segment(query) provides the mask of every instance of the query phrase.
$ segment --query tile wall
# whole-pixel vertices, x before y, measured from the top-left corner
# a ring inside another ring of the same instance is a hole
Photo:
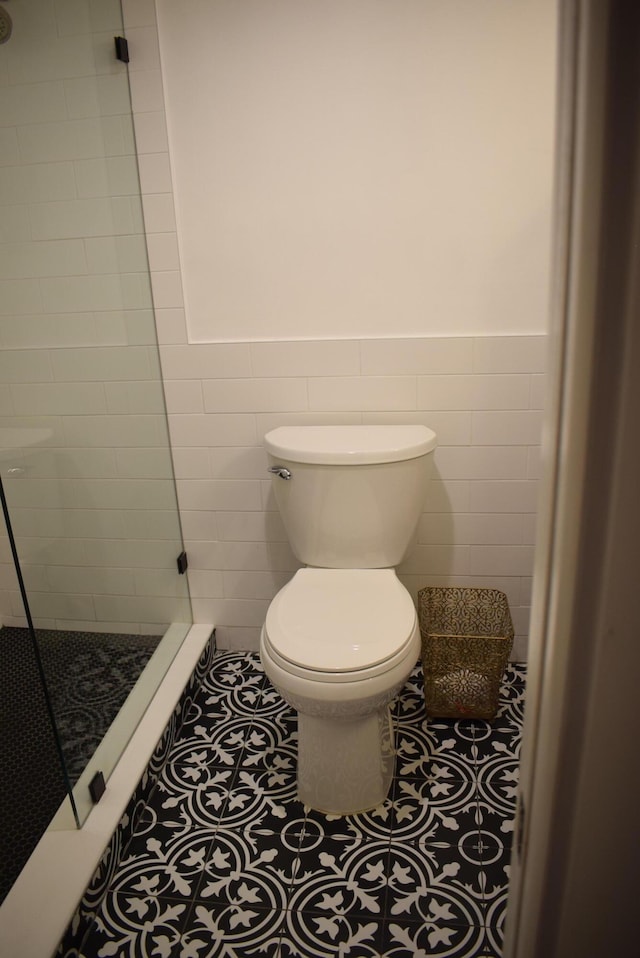
[[[216,622],[220,647],[255,649],[269,600],[298,567],[288,545],[272,495],[262,443],[264,433],[277,425],[309,423],[424,423],[436,431],[439,442],[417,546],[400,568],[401,578],[414,595],[422,586],[451,584],[502,588],[508,594],[517,636],[513,658],[525,659],[533,553],[545,356],[545,337],[522,336],[409,340],[341,341],[164,346],[162,356],[181,515],[191,565],[190,580],[196,620]]]
[[[544,337],[527,335],[398,339],[190,344],[187,336],[154,0],[124,0],[123,9],[131,56],[129,73],[149,264],[182,526],[189,556],[194,619],[216,624],[220,648],[255,649],[268,602],[296,569],[267,481],[262,439],[266,430],[283,423],[425,422],[439,437],[427,509],[421,521],[418,546],[399,571],[412,592],[427,584],[463,584],[503,588],[509,596],[517,637],[513,658],[525,659],[532,564],[546,346]],[[81,194],[93,168],[91,159],[73,164],[52,155],[38,166],[50,189],[43,204],[8,203],[5,211],[12,222],[11,241],[37,227],[42,244],[53,213],[69,224],[68,237],[57,237],[55,255],[68,264],[77,246],[73,224],[110,204],[111,217],[126,216],[140,224],[124,243],[85,242],[85,262],[103,264],[118,256],[141,269],[128,274],[124,287],[133,300],[114,308],[108,297],[108,274],[55,277],[35,290],[29,277],[3,279],[2,310],[7,311],[6,287],[26,318],[21,336],[38,327],[33,341],[6,340],[10,324],[2,322],[1,345],[10,351],[12,386],[3,374],[0,395],[3,414],[39,424],[37,402],[45,402],[50,420],[71,438],[85,470],[104,478],[101,469],[123,471],[133,482],[126,495],[147,497],[149,482],[138,487],[135,480],[150,474],[162,420],[149,412],[151,349],[143,323],[142,221],[135,198],[125,192],[115,200]],[[163,566],[164,578],[138,570],[138,580],[153,578],[161,598],[169,587],[168,563],[157,543],[162,537],[165,478],[155,475],[153,495],[159,495],[144,529],[134,533],[117,501],[106,520],[120,522],[132,565]],[[17,97],[15,89],[0,84],[3,118],[33,102],[33,126],[46,126],[46,112],[35,94],[61,97],[61,104],[82,103],[86,85],[69,75],[61,52],[51,75]],[[42,333],[52,322],[33,308],[31,297],[57,297],[56,335],[67,335],[70,346],[92,346],[79,353],[43,348]],[[113,96],[117,129],[126,127],[118,106],[124,90],[122,74],[109,67],[96,86],[99,98]],[[133,618],[136,597],[121,593],[115,577],[110,587],[115,598],[104,602],[105,618]],[[126,376],[104,386],[104,358],[126,343]],[[95,311],[86,298],[88,285],[102,289],[106,309]],[[122,183],[127,164],[117,152],[105,168]],[[43,617],[69,623],[66,595],[55,599],[64,606]],[[86,629],[83,598],[72,597],[75,619]],[[87,522],[104,523],[104,510],[87,508]],[[12,134],[7,134],[4,161],[11,166]],[[15,596],[5,562],[3,589]],[[72,196],[57,194],[74,174]],[[23,515],[27,530],[33,504],[25,500]],[[36,390],[24,389],[23,363]],[[34,143],[45,131],[34,129],[25,142]],[[87,560],[83,550],[81,562],[68,553],[75,570]],[[39,520],[48,515],[44,502],[39,501]],[[87,528],[78,537],[87,547]],[[83,495],[79,481],[71,493]],[[59,530],[49,530],[52,544]],[[76,548],[72,538],[63,549]]]
[[[113,37],[122,32],[119,0],[35,0],[12,8],[13,37],[0,51],[0,463],[35,625],[45,628],[156,633],[173,620],[189,621],[187,591],[174,566],[180,540],[154,324],[127,69],[115,59]],[[25,620],[7,539],[0,537],[0,617],[8,625],[23,625]],[[151,113],[139,117],[138,144],[150,152],[158,146],[158,130]]]

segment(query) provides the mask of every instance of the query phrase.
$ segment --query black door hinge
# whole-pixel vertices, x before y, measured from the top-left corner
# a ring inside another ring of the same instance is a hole
[[[116,36],[114,37],[116,54],[117,59],[125,63],[129,63],[129,54],[128,43],[125,37]]]
[[[525,831],[525,808],[523,795],[520,793],[516,816],[516,846],[518,858],[521,859],[523,850]]]
[[[106,786],[104,776],[101,771],[97,771],[89,783],[89,790],[93,803],[96,804],[100,799],[106,790]]]
[[[179,574],[183,574],[187,571],[188,565],[188,561],[186,551],[182,551],[177,558],[177,566]]]

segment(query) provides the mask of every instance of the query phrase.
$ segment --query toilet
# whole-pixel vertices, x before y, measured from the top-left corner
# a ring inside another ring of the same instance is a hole
[[[394,571],[414,542],[424,504],[432,454],[436,444],[435,432],[421,425],[391,426],[313,426],[276,428],[264,437],[274,493],[293,552],[304,565],[271,601],[261,633],[260,654],[265,673],[287,703],[298,712],[298,797],[305,805],[330,815],[346,815],[374,808],[385,799],[393,778],[395,755],[390,704],[405,683],[420,654],[420,635],[414,603]]]

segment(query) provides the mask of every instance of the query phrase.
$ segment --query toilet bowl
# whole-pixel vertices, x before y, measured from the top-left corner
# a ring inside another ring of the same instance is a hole
[[[261,634],[260,651],[264,669],[274,687],[298,713],[299,733],[298,764],[298,797],[304,804],[326,813],[343,815],[370,809],[380,804],[388,793],[393,775],[395,751],[390,704],[406,681],[417,660],[420,648],[419,626],[412,599],[392,569],[305,569],[299,570],[271,603]]]
[[[303,567],[271,601],[261,633],[260,653],[266,675],[298,714],[298,797],[309,807],[338,816],[374,808],[387,796],[394,772],[394,746],[390,704],[407,679],[419,656],[420,636],[414,603],[394,572],[415,541],[426,494],[432,454],[436,444],[436,434],[423,425],[281,426],[264,436],[272,488],[292,550]]]

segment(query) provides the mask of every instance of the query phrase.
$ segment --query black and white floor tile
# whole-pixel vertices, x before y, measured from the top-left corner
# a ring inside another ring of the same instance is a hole
[[[81,958],[254,958],[499,958],[503,933],[525,687],[524,667],[509,666],[502,686],[500,711],[494,722],[426,720],[420,667],[416,668],[394,707],[397,755],[396,775],[387,801],[369,813],[332,818],[305,808],[296,798],[296,716],[267,682],[256,654],[220,653],[198,692],[80,952]]]

